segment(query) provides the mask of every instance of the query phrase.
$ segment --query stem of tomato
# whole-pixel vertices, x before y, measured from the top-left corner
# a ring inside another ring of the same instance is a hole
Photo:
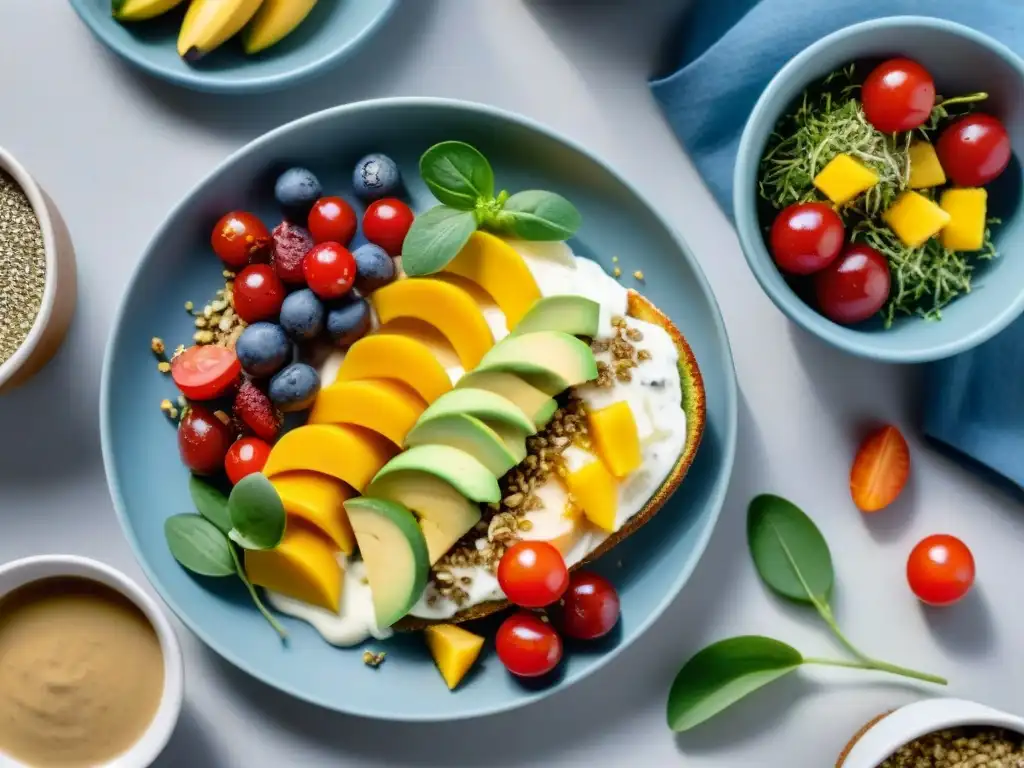
[[[944,678],[937,676],[919,672],[902,667],[871,659],[865,659],[861,661],[848,661],[818,658],[804,658],[802,663],[816,665],[878,671],[884,672],[940,685],[947,685],[948,681]]]
[[[938,103],[936,106],[946,107],[947,105],[974,103],[986,100],[990,96],[985,91],[973,94],[950,98]]]

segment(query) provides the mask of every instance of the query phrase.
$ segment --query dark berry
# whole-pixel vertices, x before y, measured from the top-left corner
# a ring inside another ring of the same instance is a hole
[[[312,206],[322,195],[322,186],[317,177],[308,169],[300,167],[294,167],[287,170],[279,176],[275,185],[275,197],[283,212],[288,218],[298,222],[305,222]]]
[[[320,389],[320,378],[318,372],[310,365],[303,363],[294,363],[284,368],[271,379],[268,390],[271,401],[285,412],[303,410],[311,406]]]
[[[354,298],[347,301],[338,303],[328,308],[326,323],[327,331],[337,346],[347,346],[355,342],[369,331],[371,326],[371,316],[369,304],[364,298]]]
[[[356,194],[359,198],[367,202],[398,194],[401,187],[401,176],[397,164],[388,156],[378,153],[374,153],[364,157],[356,164],[353,176],[353,187]]]
[[[294,292],[286,297],[281,308],[279,320],[280,324],[288,335],[298,341],[308,341],[317,337],[324,328],[325,314],[325,309],[323,304],[313,291],[307,288]]]
[[[253,377],[262,378],[271,376],[278,371],[291,359],[292,345],[282,327],[274,323],[266,322],[257,322],[245,328],[236,343],[235,351],[244,371]]]
[[[357,272],[355,286],[364,296],[394,280],[396,276],[396,267],[393,259],[382,247],[368,242],[353,251]]]
[[[272,233],[273,243],[272,263],[279,278],[285,283],[291,285],[304,285],[303,262],[305,256],[314,244],[311,234],[303,227],[285,220],[275,228]]]

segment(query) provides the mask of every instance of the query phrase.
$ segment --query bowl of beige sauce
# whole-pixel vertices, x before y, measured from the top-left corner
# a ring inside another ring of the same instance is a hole
[[[69,555],[51,555],[25,558],[0,566],[0,767],[8,768],[142,768],[151,764],[165,747],[175,727],[184,697],[181,649],[171,625],[154,601],[125,575],[97,561]]]

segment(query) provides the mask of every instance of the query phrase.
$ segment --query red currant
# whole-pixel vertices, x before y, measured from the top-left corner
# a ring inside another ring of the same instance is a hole
[[[415,218],[411,208],[396,198],[385,198],[372,203],[366,210],[363,219],[363,233],[369,241],[382,247],[393,257],[401,254],[404,240]]]
[[[335,242],[348,246],[354,236],[357,228],[357,218],[354,210],[345,200],[339,197],[322,197],[315,203],[308,217],[308,228],[316,243]]]
[[[263,264],[256,264],[246,267],[234,280],[234,302],[235,310],[240,318],[248,324],[263,320],[277,320],[285,295],[285,287],[271,266]]]
[[[305,256],[303,266],[304,275],[309,288],[321,298],[327,300],[338,298],[345,295],[352,288],[357,272],[356,262],[351,252],[337,242],[326,242],[314,246]]]

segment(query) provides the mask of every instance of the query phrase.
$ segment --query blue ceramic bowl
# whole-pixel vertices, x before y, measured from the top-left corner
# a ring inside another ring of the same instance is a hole
[[[105,469],[119,518],[144,570],[164,600],[190,628],[223,657],[255,677],[293,695],[339,711],[384,719],[432,721],[471,717],[518,707],[562,689],[604,665],[649,627],[684,585],[705,547],[720,510],[732,466],[736,436],[736,385],[726,333],[711,290],[687,247],[633,187],[585,149],[526,119],[483,106],[434,99],[392,99],[352,104],[315,114],[277,129],[237,152],[200,183],[170,214],[142,256],[122,302],[107,349],[102,382],[101,417]],[[187,299],[202,305],[222,283],[221,266],[208,245],[212,225],[229,208],[255,210],[271,227],[280,218],[272,197],[273,178],[284,164],[300,163],[314,169],[331,193],[349,195],[352,166],[360,156],[378,149],[396,158],[404,174],[413,208],[422,209],[434,201],[416,173],[419,155],[431,144],[448,138],[476,144],[493,163],[500,186],[512,189],[549,188],[570,197],[582,212],[584,223],[572,246],[610,268],[616,254],[647,275],[644,293],[671,317],[688,339],[703,374],[707,397],[707,424],[699,452],[681,488],[653,520],[599,565],[622,592],[621,628],[599,645],[569,652],[557,677],[525,687],[507,674],[490,647],[469,679],[454,695],[444,686],[418,634],[387,641],[386,667],[375,674],[362,663],[360,649],[333,649],[305,624],[285,618],[291,642],[284,648],[237,582],[194,579],[174,562],[164,541],[163,522],[168,516],[190,509],[186,472],[178,456],[174,429],[157,407],[163,398],[176,396],[170,379],[157,373],[149,339],[159,335],[171,346],[189,341],[194,330],[183,305]]]
[[[245,54],[238,40],[229,41],[194,65],[187,64],[177,55],[176,42],[187,3],[157,19],[123,24],[112,18],[110,0],[70,0],[72,6],[96,36],[114,52],[151,74],[174,83],[201,91],[224,93],[258,92],[289,86],[321,72],[357,49],[387,18],[400,0],[321,0],[299,27],[281,42],[259,54],[251,56]]]
[[[941,359],[979,345],[1006,327],[1024,311],[1024,261],[1017,256],[1024,248],[1024,220],[1019,213],[1023,172],[1019,159],[1024,149],[1024,61],[1009,49],[981,33],[955,23],[924,17],[890,17],[853,25],[821,39],[793,58],[771,81],[751,113],[741,139],[734,175],[734,211],[742,250],[759,283],[775,304],[793,321],[830,344],[857,355],[888,362],[916,363]],[[983,108],[1004,120],[1017,154],[1008,170],[989,188],[990,212],[1004,221],[994,238],[1001,257],[976,268],[973,292],[954,301],[942,313],[941,322],[903,316],[886,330],[877,319],[852,327],[841,326],[824,317],[798,295],[774,265],[764,235],[772,220],[759,205],[757,187],[758,167],[772,129],[808,86],[852,61],[889,57],[895,55],[907,56],[920,62],[933,74],[939,93],[952,95],[988,91],[990,99]]]

